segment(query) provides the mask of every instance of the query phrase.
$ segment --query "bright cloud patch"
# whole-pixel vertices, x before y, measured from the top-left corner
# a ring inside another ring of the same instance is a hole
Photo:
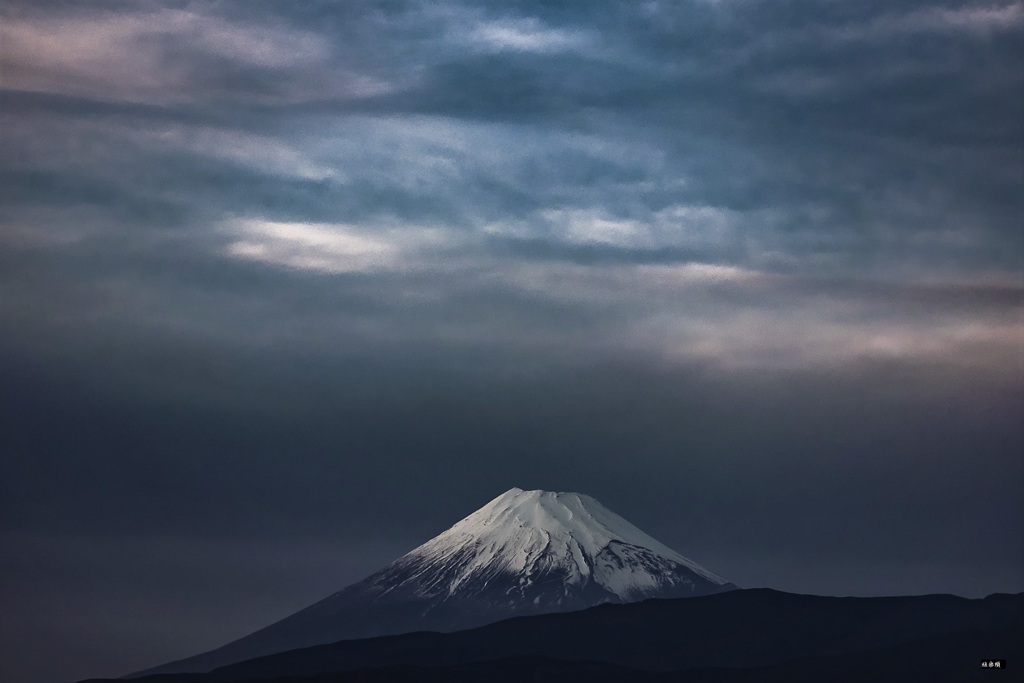
[[[330,273],[361,272],[384,270],[399,267],[403,261],[403,247],[412,246],[392,236],[370,234],[353,226],[340,224],[274,222],[262,220],[245,219],[228,222],[225,227],[236,237],[226,248],[226,253],[233,257],[263,262],[279,266]]]
[[[1024,4],[1017,2],[1003,6],[969,7],[953,9],[937,8],[918,11],[908,15],[903,23],[908,28],[919,28],[923,30],[960,30],[980,32],[1013,30],[1019,28],[1024,19]]]
[[[474,43],[496,51],[545,52],[555,52],[568,49],[580,44],[581,39],[579,35],[547,27],[531,17],[514,21],[488,22],[478,25],[472,33],[471,38]]]
[[[532,220],[489,224],[482,229],[486,234],[524,239],[539,238],[576,245],[603,245],[627,249],[655,249],[663,247],[696,246],[720,246],[734,239],[744,221],[765,225],[772,219],[766,212],[743,213],[712,206],[694,205],[678,205],[634,217],[622,217],[610,215],[603,211],[588,209],[550,209],[541,211]]]
[[[960,7],[956,8],[926,7],[904,12],[895,11],[881,15],[864,24],[853,24],[837,28],[831,34],[833,38],[852,40],[875,40],[887,38],[895,34],[917,33],[968,34],[976,37],[1018,30],[1024,20],[1024,3],[1015,2],[1001,5]]]
[[[596,243],[620,246],[634,246],[648,243],[650,239],[650,231],[643,222],[631,219],[612,219],[584,211],[546,211],[543,216],[560,230],[567,241],[575,243]]]

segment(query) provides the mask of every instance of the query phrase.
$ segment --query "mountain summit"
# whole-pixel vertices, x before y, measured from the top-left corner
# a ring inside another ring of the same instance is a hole
[[[658,542],[589,496],[573,493],[561,493],[513,488],[428,542],[408,553],[393,565],[415,570],[401,585],[411,582],[419,595],[441,600],[474,598],[492,606],[522,611],[532,604],[544,611],[580,609],[604,602],[630,602],[657,596],[679,597],[715,592],[728,582]]]
[[[203,672],[230,663],[295,648],[344,640],[415,631],[456,631],[516,616],[582,609],[604,603],[627,603],[652,598],[690,597],[730,590],[737,587],[657,541],[587,495],[512,488],[442,533],[374,574],[289,617],[223,647],[140,673]]]

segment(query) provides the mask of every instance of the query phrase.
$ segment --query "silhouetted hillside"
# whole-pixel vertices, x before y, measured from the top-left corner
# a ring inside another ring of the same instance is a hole
[[[958,681],[1001,674],[980,669],[982,658],[1007,659],[1009,668],[1024,664],[1024,595],[994,595],[978,601],[947,595],[870,598],[838,598],[789,594],[767,589],[753,589],[695,598],[603,606],[579,612],[518,618],[458,633],[415,633],[306,648],[239,663],[199,675],[169,675],[139,679],[154,683],[236,683],[260,680],[341,682],[584,680],[686,681],[732,683],[763,681]]]

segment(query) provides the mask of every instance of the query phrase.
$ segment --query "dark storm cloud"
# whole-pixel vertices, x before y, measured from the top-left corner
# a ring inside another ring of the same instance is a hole
[[[245,3],[5,4],[0,7],[0,424],[0,503],[5,591],[20,596],[1,624],[11,678],[40,681],[118,674],[221,643],[357,578],[512,486],[585,491],[676,548],[739,584],[831,593],[1021,590],[1021,346],[1024,76],[1021,2],[707,2],[682,3]],[[40,669],[46,642],[83,643],[65,668]]]

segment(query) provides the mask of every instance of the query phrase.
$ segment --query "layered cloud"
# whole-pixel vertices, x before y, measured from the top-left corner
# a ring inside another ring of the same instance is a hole
[[[932,323],[881,299],[872,304],[881,318],[846,316],[842,299],[874,291],[896,296],[924,281],[950,292],[960,283],[1017,283],[1022,172],[1017,157],[1020,76],[1004,62],[1019,34],[1020,3],[859,7],[846,12],[728,3],[610,8],[601,12],[559,13],[541,7],[496,13],[487,8],[425,5],[286,11],[195,3],[184,8],[147,4],[114,10],[9,8],[3,24],[7,198],[3,206],[10,245],[117,244],[107,261],[116,271],[135,254],[153,258],[173,244],[183,273],[209,258],[322,275],[379,276],[385,290],[396,276],[427,278],[435,300],[460,305],[460,279],[487,276],[495,299],[544,298],[633,330],[676,329],[667,338],[651,332],[650,350],[714,349],[723,357],[828,359],[809,344],[770,343],[801,327],[786,311],[803,305],[797,293],[830,282],[806,324],[835,330],[829,348],[907,354],[935,348],[917,338],[980,339],[988,329],[1010,357],[1015,304],[1007,298],[998,325],[960,308],[939,334]],[[736,289],[689,291],[695,272]],[[910,34],[933,33],[941,45],[917,44]],[[936,49],[963,55],[923,64]],[[677,310],[677,300],[700,300],[699,310]],[[777,333],[752,335],[743,326],[773,327]],[[675,281],[675,295],[651,294]],[[558,284],[543,292],[529,280]]]
[[[266,99],[287,98],[290,90],[287,81],[300,73],[310,77],[313,70],[328,65],[332,47],[327,37],[285,26],[227,19],[199,10],[163,8],[143,2],[133,12],[73,10],[67,13],[12,12],[0,30],[5,88],[37,92],[70,94],[142,102],[172,103],[207,98],[214,100],[233,95]],[[381,92],[384,85],[354,76],[344,85],[337,73],[313,78],[319,86],[354,96]]]

